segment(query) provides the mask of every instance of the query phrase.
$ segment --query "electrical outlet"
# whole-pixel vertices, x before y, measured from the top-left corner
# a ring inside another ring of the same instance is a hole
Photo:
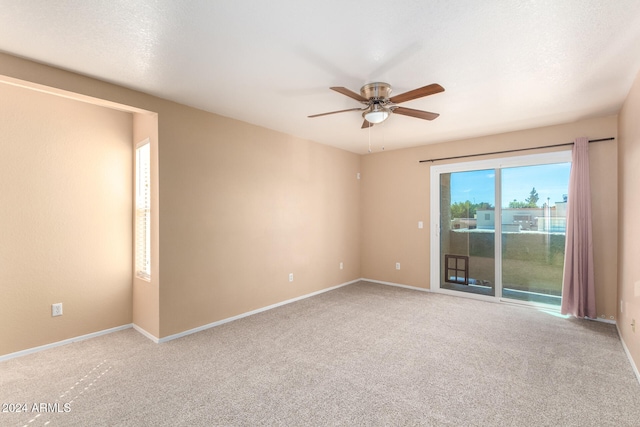
[[[55,303],[57,304],[52,304],[52,317],[57,316],[61,316],[63,313],[62,303]]]
[[[400,270],[400,264],[398,261],[396,264],[396,270]]]
[[[293,273],[290,273],[289,276],[289,282],[293,282],[294,278],[293,277]]]
[[[343,262],[340,262],[339,266],[340,270],[343,270]]]

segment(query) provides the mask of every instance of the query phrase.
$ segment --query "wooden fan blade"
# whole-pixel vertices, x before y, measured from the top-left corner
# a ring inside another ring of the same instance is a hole
[[[368,99],[365,98],[359,94],[352,91],[346,88],[342,87],[330,87],[330,89],[347,96],[361,102],[368,102]]]
[[[445,91],[444,88],[438,84],[432,84],[416,89],[394,96],[389,99],[392,103],[396,104],[404,102],[422,97],[431,95]]]
[[[403,107],[398,107],[393,109],[393,113],[422,119],[427,120],[433,120],[439,116],[439,114],[425,111],[412,109]]]
[[[368,127],[373,127],[374,125],[373,123],[369,122],[365,119],[361,127],[361,129],[370,128]]]
[[[360,111],[364,109],[362,108],[350,108],[352,109],[348,109],[330,112],[312,115],[308,116],[308,118],[312,118],[329,115],[334,114],[351,111]]]

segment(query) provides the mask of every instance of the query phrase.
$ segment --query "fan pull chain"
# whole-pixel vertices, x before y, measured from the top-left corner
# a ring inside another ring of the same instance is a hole
[[[369,144],[368,153],[370,153],[372,152],[371,145],[371,125],[369,125],[368,128],[368,134]]]

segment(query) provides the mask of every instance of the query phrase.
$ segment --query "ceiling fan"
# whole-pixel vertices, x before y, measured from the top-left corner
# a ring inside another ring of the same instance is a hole
[[[361,128],[367,128],[380,123],[387,119],[391,113],[399,114],[426,120],[432,120],[438,117],[440,114],[425,111],[412,109],[398,106],[397,104],[438,93],[443,92],[444,88],[438,84],[432,84],[390,97],[392,91],[391,87],[388,83],[377,82],[364,85],[360,90],[360,95],[344,87],[331,87],[330,89],[354,99],[362,103],[365,107],[335,111],[307,116],[311,118],[351,111],[363,111],[362,116],[365,119]]]

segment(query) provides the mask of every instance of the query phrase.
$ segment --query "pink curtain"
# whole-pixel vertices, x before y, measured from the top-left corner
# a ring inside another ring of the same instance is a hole
[[[568,314],[581,318],[585,317],[596,318],[593,261],[590,184],[589,175],[588,138],[580,137],[575,140],[572,155],[572,165],[570,174],[567,210],[567,222],[561,310],[562,314]]]

